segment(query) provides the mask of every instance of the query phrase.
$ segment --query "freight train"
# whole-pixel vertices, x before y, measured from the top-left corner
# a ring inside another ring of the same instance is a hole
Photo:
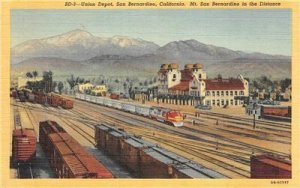
[[[39,141],[42,148],[45,154],[49,161],[50,165],[54,170],[58,178],[113,178],[112,173],[101,163],[94,157],[90,154],[73,138],[59,125],[53,121],[44,121],[39,123]]]
[[[132,113],[151,118],[152,119],[170,124],[176,127],[180,127],[183,126],[183,122],[184,118],[183,114],[179,111],[161,107],[152,106],[137,104],[132,103],[119,100],[115,100],[103,97],[100,97],[83,94],[77,93],[76,94],[75,98],[97,104],[103,105],[109,107],[115,108],[120,110]]]
[[[115,161],[119,163],[127,169],[134,175],[139,178],[227,178],[227,177],[215,171],[208,169],[180,156],[161,148],[154,144],[146,141],[136,136],[128,134],[124,130],[116,128],[110,125],[104,124],[100,124],[95,127],[95,140],[97,148],[107,153],[107,155],[112,157]]]
[[[43,105],[48,104],[51,106],[56,107],[60,106],[65,109],[72,109],[74,104],[74,102],[73,101],[55,93],[45,94],[41,92],[31,92],[31,91],[27,89],[24,89],[20,90],[15,90],[11,91],[11,96],[16,99],[18,98],[21,101],[19,102],[24,102],[26,101],[34,103],[42,104]]]

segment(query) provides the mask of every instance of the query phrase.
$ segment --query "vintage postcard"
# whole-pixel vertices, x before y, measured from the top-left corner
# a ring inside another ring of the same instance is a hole
[[[220,187],[300,187],[299,112],[299,48],[299,2],[294,1],[166,1],[123,0],[87,1],[42,1],[5,1],[1,2],[1,144],[1,187],[148,187],[199,187],[203,186]]]

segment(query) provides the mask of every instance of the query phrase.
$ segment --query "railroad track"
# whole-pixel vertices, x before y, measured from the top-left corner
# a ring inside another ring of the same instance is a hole
[[[214,120],[220,119],[225,119],[224,121],[231,123],[235,123],[237,124],[242,123],[251,126],[253,125],[253,119],[243,118],[244,117],[239,117],[228,115],[211,112],[207,112],[201,111],[200,113],[200,117],[203,118],[210,118]],[[286,131],[290,130],[291,129],[291,125],[290,124],[274,122],[271,122],[263,120],[255,119],[257,126],[261,126],[263,128],[270,130],[277,128],[286,129]],[[190,115],[194,116],[195,115],[190,113]],[[207,116],[209,117],[204,117]]]
[[[65,125],[66,125],[79,134],[83,137],[90,143],[94,146],[96,146],[95,140],[93,135],[90,134],[85,130],[76,124],[67,119],[63,118],[60,118],[60,119],[64,124]],[[92,128],[89,125],[85,124],[88,128]]]
[[[187,127],[177,128],[172,127],[159,122],[153,121],[147,118],[105,107],[100,106],[87,103],[84,103],[85,107],[81,106],[81,104],[77,103],[76,107],[67,113],[60,113],[48,108],[43,108],[43,111],[48,112],[50,111],[61,118],[64,123],[76,130],[77,133],[85,135],[87,140],[92,143],[94,136],[86,132],[85,128],[73,122],[76,121],[92,129],[99,123],[99,121],[117,125],[119,127],[123,128],[127,131],[140,134],[147,139],[155,141],[157,143],[161,144],[165,143],[166,146],[180,153],[184,153],[194,159],[201,164],[201,160],[216,166],[214,168],[221,168],[233,177],[249,177],[249,156],[254,152],[268,152],[286,156],[288,154],[282,153],[277,153],[277,151],[269,150],[265,148],[258,147],[248,144],[241,144],[241,142],[229,140],[218,135],[205,132],[206,131],[199,132]],[[86,106],[89,106],[88,112],[79,108],[87,109]],[[40,108],[36,108],[36,110],[41,110]],[[153,136],[154,133],[157,136]],[[209,169],[210,165],[207,166]]]
[[[18,163],[17,166],[17,175],[19,179],[32,179],[34,178],[33,173],[32,166],[31,168],[31,163]]]
[[[226,141],[230,143],[234,143],[236,145],[241,145],[243,146],[252,152],[261,153],[270,153],[285,157],[288,157],[288,154],[287,154],[269,149],[263,148],[238,141],[215,134],[211,133],[208,133],[204,131],[192,129],[186,126],[178,128],[168,126],[161,123],[157,122],[156,121],[151,124],[147,122],[145,123],[146,118],[141,117],[136,115],[137,119],[136,117],[133,122],[132,118],[129,118],[123,114],[127,114],[130,116],[136,116],[134,115],[129,113],[123,112],[117,112],[117,110],[108,108],[107,107],[103,107],[99,106],[103,109],[104,108],[106,109],[101,111],[97,111],[93,108],[90,109],[90,111],[93,111],[99,114],[100,113],[106,116],[116,119],[116,116],[112,115],[112,113],[115,113],[119,117],[118,120],[124,122],[131,124],[135,124],[139,126],[149,127],[173,134],[176,134],[187,138],[200,139],[192,134],[193,132],[202,133],[197,135],[200,137],[204,135]],[[144,121],[140,120],[141,118],[145,119]],[[189,132],[185,132],[181,130],[186,130]],[[108,113],[104,112],[105,110],[109,112]],[[90,105],[89,102],[88,105]],[[159,125],[161,126],[156,126]]]
[[[241,135],[246,137],[251,138],[268,141],[276,142],[286,144],[290,144],[290,136],[286,136],[286,134],[272,133],[262,131],[258,129],[255,130],[242,128],[240,127],[232,126],[224,123],[220,121],[219,121],[217,126],[216,124],[212,122],[209,124],[202,120],[202,121],[196,120],[194,126],[191,120],[190,126],[184,126],[192,129],[196,129],[203,128],[204,125],[206,129],[213,129],[226,133],[236,134],[241,136]],[[268,138],[271,136],[273,138]]]
[[[194,148],[187,148],[183,146],[179,147],[176,143],[171,145],[172,141],[173,140],[168,139],[163,141],[155,140],[159,143],[164,143],[164,145],[166,145],[165,143],[169,143],[172,147],[178,150],[183,151],[188,154],[193,155],[194,158],[198,158],[199,159],[204,160],[217,166],[220,168],[220,167],[224,170],[232,171],[229,173],[228,171],[227,173],[231,174],[232,177],[237,177],[237,176],[241,178],[244,177],[249,177],[249,170],[244,168],[246,168],[246,165],[242,168],[235,166],[237,165],[227,164],[222,161],[210,156],[206,154],[208,150],[204,150],[199,148],[200,147]],[[243,166],[246,162],[247,159],[243,158],[238,159],[238,156],[225,156],[225,154],[218,155],[221,157],[229,158],[236,162],[240,162]],[[145,137],[150,139],[154,137],[151,137],[152,133],[145,134],[144,131],[142,131],[138,133],[140,133]],[[107,118],[104,118],[106,122],[111,124],[116,121],[111,120],[107,120]],[[124,128],[128,128],[128,126],[122,126],[124,125],[118,122],[118,126],[120,126]],[[217,152],[212,153],[217,155]],[[76,113],[80,114],[80,111]],[[134,132],[138,132],[136,130],[136,128]],[[186,141],[185,143],[182,145],[186,145]],[[193,149],[193,152],[190,151]],[[199,160],[196,161],[199,162]]]

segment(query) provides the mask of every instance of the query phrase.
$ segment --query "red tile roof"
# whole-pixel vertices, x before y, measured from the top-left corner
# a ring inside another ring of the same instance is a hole
[[[204,80],[206,84],[206,90],[245,90],[244,85],[242,81],[238,79],[213,79],[209,80]]]
[[[169,89],[169,90],[174,91],[189,91],[189,81],[181,81],[180,83],[170,88]]]
[[[191,71],[189,70],[181,70],[181,79],[180,83],[176,85],[171,88],[169,88],[169,90],[174,91],[189,91],[189,84],[192,79],[193,81],[193,76]]]

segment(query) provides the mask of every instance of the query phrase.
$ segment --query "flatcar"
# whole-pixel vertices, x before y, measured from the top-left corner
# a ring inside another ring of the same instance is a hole
[[[170,124],[176,127],[178,127],[183,126],[183,122],[184,118],[183,114],[176,110],[165,108],[160,107],[152,106],[137,104],[119,100],[113,100],[108,98],[102,97],[93,96],[84,94],[76,93],[75,98],[78,99],[86,101],[91,102],[109,107],[115,108],[124,111],[136,114],[154,119],[158,121],[164,122],[168,124]]]
[[[39,123],[40,133],[40,137],[39,135],[41,145],[48,159],[49,159],[50,165],[56,173],[57,177],[62,178],[113,178],[112,174],[106,167],[90,154],[73,138],[60,126],[56,122],[52,121],[45,121]]]

